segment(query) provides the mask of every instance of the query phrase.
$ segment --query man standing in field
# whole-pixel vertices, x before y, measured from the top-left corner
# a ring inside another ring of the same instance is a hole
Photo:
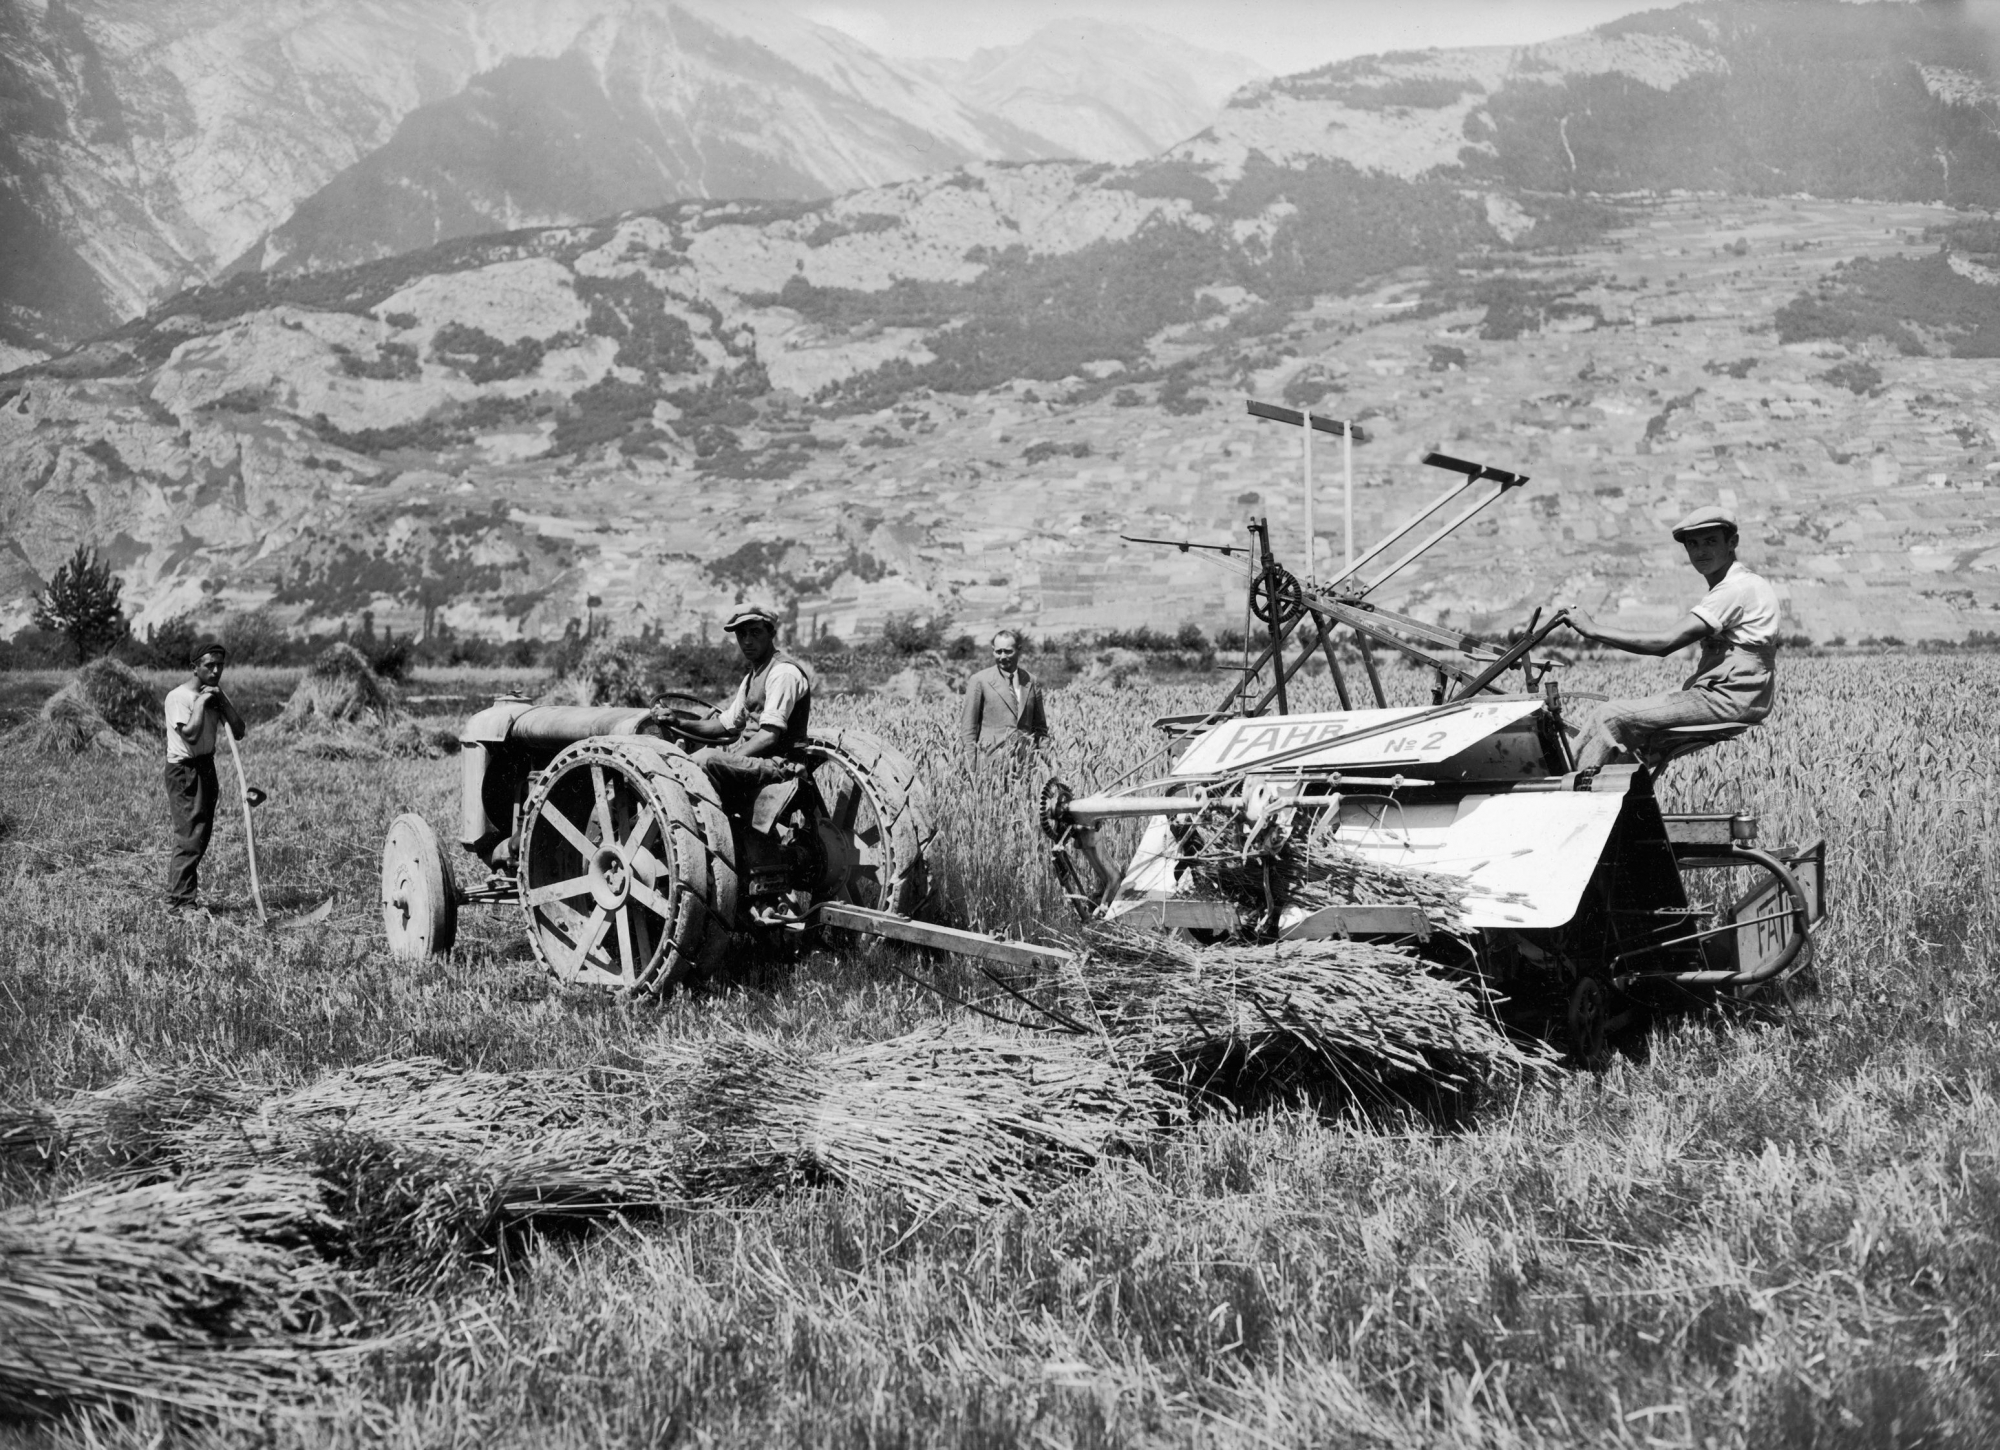
[[[717,715],[705,720],[681,720],[663,707],[654,707],[653,718],[688,738],[735,743],[729,750],[711,746],[698,750],[692,758],[705,769],[727,809],[742,813],[763,784],[783,777],[784,757],[804,742],[809,728],[813,677],[809,664],[776,647],[777,615],[762,606],[747,606],[732,613],[723,629],[734,634],[748,670],[729,704]]]
[[[967,685],[960,720],[960,734],[965,743],[991,756],[1008,750],[1019,760],[1048,737],[1041,687],[1020,663],[1020,640],[1017,632],[1003,628],[992,637],[993,666],[974,675]]]
[[[220,687],[227,656],[220,642],[208,641],[196,647],[190,680],[169,692],[165,700],[166,742],[165,785],[175,843],[168,870],[166,902],[171,910],[187,910],[198,906],[198,869],[208,847],[219,793],[214,757],[218,722],[224,723],[238,740],[244,737],[247,728],[242,716]]]
[[[1630,760],[1655,743],[1663,732],[1678,726],[1760,722],[1770,713],[1775,697],[1775,663],[1781,606],[1770,584],[1737,561],[1738,531],[1733,513],[1720,505],[1697,509],[1672,529],[1673,537],[1685,546],[1689,563],[1704,576],[1710,589],[1669,632],[1652,636],[1601,627],[1580,609],[1569,610],[1569,627],[1585,639],[1633,653],[1666,656],[1698,640],[1702,647],[1696,670],[1677,691],[1635,699],[1607,701],[1586,733],[1577,761],[1579,770],[1596,768],[1614,760]]]

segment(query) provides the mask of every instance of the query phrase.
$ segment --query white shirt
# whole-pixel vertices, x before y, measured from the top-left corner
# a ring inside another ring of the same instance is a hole
[[[769,666],[764,687],[764,706],[758,724],[782,731],[786,729],[799,699],[808,691],[808,682],[803,672],[787,660],[777,659]],[[746,695],[750,677],[746,675],[729,704],[721,712],[720,721],[728,730],[740,732],[745,727],[747,714]]]
[[[1779,631],[1780,603],[1772,585],[1739,562],[1733,562],[1722,579],[1690,611],[1710,627],[1714,638],[1724,646],[1768,652],[1776,647]]]
[[[1772,585],[1740,563],[1732,563],[1722,580],[1690,609],[1712,632],[1701,643],[1699,663],[1682,688],[1704,690],[1727,699],[1732,717],[1758,722],[1769,714],[1775,700],[1775,672],[1780,605]]]
[[[170,691],[165,700],[166,738],[166,760],[170,763],[211,756],[215,753],[218,711],[198,705],[198,687],[187,681]],[[201,724],[191,745],[178,728],[195,720],[198,710]]]

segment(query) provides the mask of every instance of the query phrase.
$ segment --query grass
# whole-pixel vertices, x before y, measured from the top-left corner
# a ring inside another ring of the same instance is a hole
[[[1786,660],[1780,713],[1764,730],[1673,767],[1667,793],[1691,805],[1756,810],[1769,841],[1831,841],[1829,901],[1814,990],[1773,1015],[1667,1023],[1603,1073],[1532,1084],[1453,1131],[1288,1113],[1206,1118],[1109,1160],[1031,1208],[913,1208],[887,1191],[826,1187],[525,1244],[371,1302],[389,1345],[318,1392],[303,1411],[211,1423],[153,1409],[0,1430],[24,1444],[1427,1446],[1984,1446],[2000,1440],[2000,995],[1994,991],[1995,662],[1882,657]],[[280,910],[335,894],[335,917],[316,935],[264,937],[250,918],[238,823],[224,814],[206,879],[228,908],[211,921],[173,922],[156,912],[165,824],[153,761],[14,761],[0,809],[0,1097],[55,1098],[148,1068],[211,1070],[283,1090],[356,1064],[421,1054],[491,1070],[582,1068],[757,1032],[802,1052],[857,1048],[958,1015],[896,969],[971,991],[965,971],[882,947],[744,963],[726,980],[651,1006],[558,991],[538,974],[509,912],[469,913],[450,959],[409,966],[383,954],[373,897],[380,839],[399,810],[421,809],[448,840],[456,806],[452,761],[318,761],[252,732],[245,763],[274,798],[258,815],[267,886]],[[1037,851],[1030,781],[965,769],[951,746],[950,706],[827,701],[828,723],[865,723],[900,744],[938,788],[946,917],[1033,933],[1059,924],[1059,898]],[[1196,690],[1057,691],[1050,704],[1066,772],[1078,783],[1110,780],[1153,748],[1144,720],[1213,701]],[[0,1167],[0,1203],[32,1204],[100,1182],[90,1166],[51,1174]],[[1662,667],[1585,665],[1573,687],[1658,688]]]

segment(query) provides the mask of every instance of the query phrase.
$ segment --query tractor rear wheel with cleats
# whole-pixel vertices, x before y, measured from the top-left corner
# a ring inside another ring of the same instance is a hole
[[[593,737],[565,748],[539,776],[525,803],[518,886],[533,952],[557,979],[635,994],[660,994],[697,967],[711,966],[727,948],[736,907],[736,879],[729,831],[706,775],[676,745],[643,737]]]
[[[819,845],[824,864],[811,892],[815,901],[831,900],[914,917],[931,898],[928,864],[935,843],[927,793],[908,757],[873,736],[856,730],[814,730],[797,752],[807,765],[809,786],[818,793]]]

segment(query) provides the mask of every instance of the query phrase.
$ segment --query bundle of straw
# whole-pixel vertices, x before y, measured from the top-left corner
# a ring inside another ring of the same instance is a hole
[[[342,1134],[315,1143],[313,1163],[328,1185],[327,1202],[341,1221],[336,1248],[345,1262],[369,1265],[404,1286],[425,1286],[446,1279],[468,1262],[503,1260],[524,1230],[585,1226],[610,1218],[663,1210],[689,1202],[670,1145],[645,1143],[605,1129],[571,1129],[535,1141],[461,1157],[415,1152],[384,1138]]]
[[[88,1168],[166,1166],[184,1169],[253,1166],[307,1157],[314,1141],[328,1135],[376,1136],[418,1153],[455,1157],[509,1151],[555,1128],[598,1122],[647,1107],[623,1080],[546,1071],[505,1074],[457,1069],[435,1059],[415,1057],[338,1071],[296,1090],[272,1091],[200,1066],[145,1070],[101,1088],[77,1093],[55,1104],[0,1104],[0,1152]]]
[[[1092,931],[1088,949],[1068,975],[1064,992],[1072,1014],[1102,1029],[1111,1049],[1201,1106],[1251,1109],[1277,1102],[1436,1111],[1462,1105],[1481,1092],[1553,1063],[1544,1051],[1518,1046],[1497,1026],[1479,989],[1445,980],[1401,948],[1339,940],[1248,946],[1202,946],[1114,927]]]
[[[1223,851],[1204,855],[1190,862],[1190,877],[1197,894],[1234,902],[1253,918],[1267,914],[1272,903],[1314,910],[1329,905],[1395,904],[1416,906],[1424,912],[1434,930],[1459,932],[1469,883],[1461,876],[1376,863],[1329,840],[1293,839],[1269,857]]]
[[[93,1169],[125,1169],[185,1162],[187,1138],[217,1117],[254,1111],[259,1095],[239,1083],[214,1077],[211,1069],[147,1069],[101,1088],[76,1093],[58,1103],[0,1103],[0,1155],[33,1161],[45,1167],[66,1166]]]
[[[294,1169],[314,1174],[338,1225],[323,1236],[328,1251],[420,1280],[434,1279],[462,1261],[502,1252],[515,1229],[669,1207],[687,1199],[676,1169],[678,1142],[632,1074],[500,1073],[458,1070],[432,1059],[412,1059],[337,1072],[300,1089],[274,1094],[234,1081],[202,1080],[191,1070],[146,1073],[54,1105],[0,1108],[0,1146],[77,1166],[199,1171]]]
[[[743,1198],[826,1182],[894,1192],[919,1212],[950,1204],[1027,1204],[1068,1176],[1153,1133],[1175,1106],[1146,1075],[1057,1043],[976,1031],[932,1029],[861,1047],[807,1057],[766,1041],[742,1038],[714,1045],[680,1105],[688,1127],[700,1140],[689,1169],[691,1180],[717,1198]]]
[[[251,1407],[300,1391],[325,1372],[335,1342],[311,1327],[343,1300],[335,1277],[303,1244],[324,1222],[320,1184],[307,1174],[252,1172],[106,1191],[100,1187],[67,1195],[43,1205],[0,1213],[0,1415],[48,1414],[78,1403],[146,1401],[204,1411]]]

